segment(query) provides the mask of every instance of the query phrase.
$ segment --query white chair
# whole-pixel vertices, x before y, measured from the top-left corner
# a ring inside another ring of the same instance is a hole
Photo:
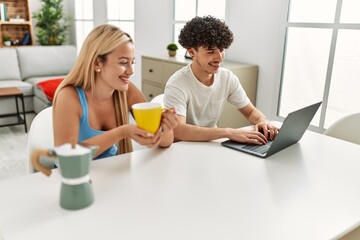
[[[360,113],[356,113],[344,117],[338,120],[334,123],[326,130],[325,129],[324,134],[333,137],[347,141],[358,144],[360,144],[360,130],[359,126],[360,120]]]
[[[163,108],[164,108],[164,104],[163,97],[164,99],[164,94],[160,94],[156,96],[151,100],[151,102],[160,103],[162,107]]]
[[[32,164],[31,159],[31,154],[34,149],[46,149],[54,147],[53,126],[52,119],[52,107],[48,107],[37,114],[33,120],[29,130],[28,139],[27,153],[28,165],[28,173],[32,173],[36,172]],[[48,160],[48,161],[44,158],[40,158],[40,162],[47,167],[52,168],[53,166],[53,161]]]

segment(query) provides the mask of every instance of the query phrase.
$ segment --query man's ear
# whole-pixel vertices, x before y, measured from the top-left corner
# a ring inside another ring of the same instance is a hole
[[[194,48],[190,48],[186,50],[188,51],[188,52],[191,57],[194,57],[195,53],[194,54],[195,50]]]

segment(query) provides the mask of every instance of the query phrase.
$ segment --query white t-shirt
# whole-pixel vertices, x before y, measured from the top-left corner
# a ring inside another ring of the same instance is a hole
[[[226,100],[237,108],[235,109],[241,109],[251,102],[250,101],[246,94],[237,77],[229,70],[222,68],[221,67],[214,76],[214,83],[210,86],[206,86],[197,79],[191,69],[190,64],[175,72],[169,79],[166,85],[164,95],[164,106],[170,108],[175,108],[177,114],[185,117],[188,124],[205,127],[215,127],[223,111]]]

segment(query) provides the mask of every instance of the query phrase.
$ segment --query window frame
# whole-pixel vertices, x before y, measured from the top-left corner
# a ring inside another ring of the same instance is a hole
[[[102,23],[114,22],[123,23],[121,22],[127,23],[132,22],[134,27],[133,31],[135,34],[135,3],[134,6],[134,10],[133,8],[134,14],[134,19],[132,20],[128,19],[124,20],[116,19],[109,19],[107,15],[107,7],[108,1],[98,0],[91,0],[93,4],[93,9],[92,18],[90,19],[80,19],[74,18],[75,26],[77,25],[77,22],[92,22],[93,26],[94,27]],[[80,51],[81,47],[82,46],[78,46],[79,40],[78,41],[79,38],[76,33],[79,30],[75,30],[75,43],[76,41],[78,51]],[[78,1],[73,1],[74,11],[75,13],[76,11],[76,2]],[[83,31],[85,36],[81,36],[82,39],[86,39],[84,38],[89,34],[85,32],[87,31]],[[132,36],[133,39],[136,36]]]
[[[173,24],[172,33],[172,40],[173,42],[177,42],[176,40],[175,33],[176,25],[179,24],[186,24],[187,20],[188,21],[192,19],[182,20],[176,20],[175,18],[176,14],[176,10],[175,5],[176,7],[176,1],[178,0],[173,0],[173,21],[172,26]],[[226,23],[229,10],[228,12],[228,10],[229,0],[225,0],[225,5],[224,20]],[[199,16],[199,0],[194,0],[195,2],[195,16],[192,17]]]
[[[330,45],[329,54],[327,62],[327,67],[322,99],[322,105],[320,109],[319,108],[320,113],[319,126],[310,126],[309,129],[318,132],[322,132],[326,129],[325,124],[326,115],[328,108],[330,89],[334,64],[339,30],[347,29],[352,30],[360,30],[360,23],[340,23],[341,11],[343,0],[337,0],[335,11],[334,21],[332,23],[298,22],[289,22],[290,5],[292,0],[287,0],[287,11],[285,21],[285,29],[284,42],[282,52],[280,83],[279,91],[278,93],[277,112],[276,114],[278,118],[285,119],[286,116],[281,116],[280,113],[281,104],[282,98],[282,87],[285,81],[284,77],[284,73],[286,62],[286,56],[288,40],[288,33],[290,28],[310,28],[331,29],[332,31],[331,41]]]

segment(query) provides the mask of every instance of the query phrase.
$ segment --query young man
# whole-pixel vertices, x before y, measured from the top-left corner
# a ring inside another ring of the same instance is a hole
[[[192,59],[192,63],[174,73],[170,78],[166,85],[165,90],[164,102],[166,107],[175,108],[178,115],[178,125],[174,130],[175,140],[192,141],[208,141],[221,138],[228,138],[235,141],[256,144],[265,144],[268,139],[273,140],[279,129],[270,123],[266,118],[250,101],[236,76],[230,71],[220,67],[225,55],[224,50],[230,46],[233,40],[233,34],[227,25],[222,21],[210,16],[204,17],[195,17],[184,26],[179,35],[179,42],[188,52]],[[228,128],[217,128],[216,126],[226,101],[230,102],[233,105],[255,126],[253,130],[236,129]]]

